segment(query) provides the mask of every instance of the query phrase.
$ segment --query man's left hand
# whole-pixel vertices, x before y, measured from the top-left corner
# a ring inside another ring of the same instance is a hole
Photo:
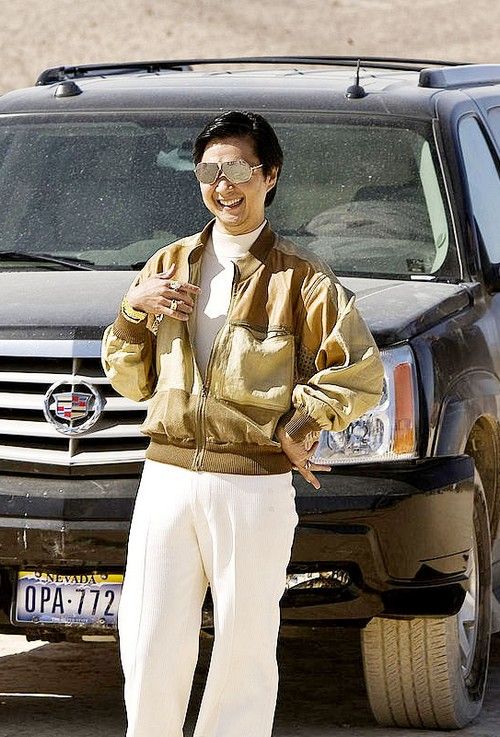
[[[311,447],[307,447],[303,441],[298,442],[293,440],[285,431],[281,426],[277,431],[277,437],[281,444],[283,451],[293,466],[303,477],[308,482],[316,489],[320,489],[321,485],[318,479],[311,471],[329,471],[331,467],[312,463],[308,460],[314,453],[318,444],[316,441]]]

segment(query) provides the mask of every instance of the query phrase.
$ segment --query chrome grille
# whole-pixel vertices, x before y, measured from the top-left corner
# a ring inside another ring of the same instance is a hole
[[[12,341],[13,352],[19,355],[0,355],[0,459],[11,462],[65,466],[82,466],[140,462],[144,457],[144,450],[148,442],[147,438],[139,432],[138,427],[145,417],[146,404],[131,401],[118,395],[111,386],[101,367],[99,341],[60,341],[50,341],[51,355],[45,355],[49,346],[43,346],[44,341]],[[93,427],[79,436],[62,435],[44,416],[44,398],[50,387],[57,382],[76,387],[82,382],[93,385],[103,397],[104,407],[99,420]],[[2,353],[7,353],[6,346],[11,341],[2,341]],[[53,356],[54,348],[61,350],[61,357]],[[67,355],[73,350],[85,355]]]

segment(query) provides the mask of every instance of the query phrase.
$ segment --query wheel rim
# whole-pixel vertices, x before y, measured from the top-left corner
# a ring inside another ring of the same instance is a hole
[[[462,606],[457,616],[457,620],[460,648],[461,666],[464,677],[468,675],[471,669],[474,658],[477,637],[479,625],[479,584],[477,547],[475,539],[471,559],[471,569],[468,589]]]

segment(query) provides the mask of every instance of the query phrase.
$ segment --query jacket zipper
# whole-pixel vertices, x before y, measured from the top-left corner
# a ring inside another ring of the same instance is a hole
[[[204,443],[203,439],[204,429],[202,426],[203,408],[206,398],[206,391],[203,381],[201,387],[201,391],[198,396],[196,408],[195,449],[195,454],[191,466],[191,470],[199,470],[200,463],[199,460],[201,449]],[[186,327],[190,346],[192,354],[194,366],[197,373],[201,376],[201,372],[197,363],[189,321],[186,321]],[[188,281],[192,282],[192,271],[191,262],[189,262],[189,268]]]
[[[213,359],[220,336],[222,332],[228,324],[233,305],[239,278],[239,270],[236,264],[233,263],[234,269],[230,301],[227,312],[226,320],[217,333],[214,339],[207,364],[201,392],[198,401],[196,415],[196,428],[197,432],[196,445],[196,450],[192,465],[192,469],[198,471],[201,469],[206,445],[205,420],[205,415],[206,401],[209,389]],[[193,344],[190,337],[191,346],[193,353],[193,357],[196,365],[196,359]]]
[[[205,447],[205,433],[204,410],[206,402],[207,391],[203,384],[201,387],[201,392],[198,397],[196,412],[196,449],[192,464],[192,470],[200,471],[202,459]]]

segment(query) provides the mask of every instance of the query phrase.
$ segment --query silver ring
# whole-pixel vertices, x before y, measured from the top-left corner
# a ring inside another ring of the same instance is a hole
[[[309,469],[311,467],[311,463],[308,459],[305,463],[305,469]]]
[[[177,311],[178,305],[178,301],[174,299],[172,301],[171,299],[170,309],[173,311]]]
[[[182,285],[179,281],[174,280],[172,281],[171,281],[169,285],[170,289],[174,291],[178,291],[181,289]]]

